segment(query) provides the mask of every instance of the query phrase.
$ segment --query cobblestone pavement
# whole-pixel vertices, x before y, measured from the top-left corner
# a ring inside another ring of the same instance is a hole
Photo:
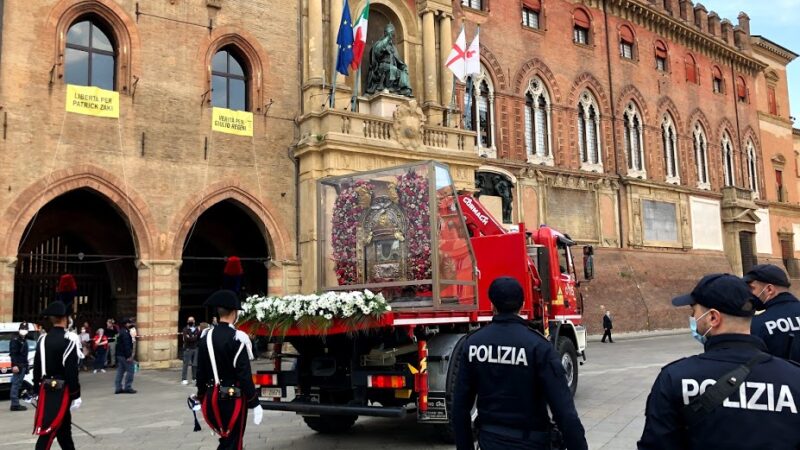
[[[179,384],[179,371],[146,371],[137,373],[134,386],[140,393],[135,395],[113,395],[114,372],[104,374],[82,373],[83,405],[72,417],[75,422],[96,435],[95,440],[73,428],[77,449],[214,449],[217,442],[203,423],[203,432],[192,433],[192,417],[184,400],[194,389]],[[576,403],[592,449],[632,449],[641,433],[644,422],[643,411],[648,392],[661,366],[677,358],[701,351],[701,347],[691,339],[688,332],[684,335],[618,341],[614,344],[591,343],[587,353],[588,361],[581,369]],[[453,446],[443,445],[432,428],[417,425],[412,417],[402,420],[363,418],[347,434],[336,436],[320,436],[307,428],[299,416],[265,411],[264,422],[258,428],[249,423],[245,441],[245,449],[306,449],[310,450],[359,449],[445,449]],[[35,440],[30,434],[33,414],[31,410],[16,413],[8,412],[7,393],[0,405],[0,449],[31,449]]]

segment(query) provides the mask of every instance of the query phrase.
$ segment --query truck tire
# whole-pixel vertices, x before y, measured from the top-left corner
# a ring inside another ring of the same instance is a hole
[[[578,381],[578,368],[577,351],[572,341],[566,337],[562,336],[558,338],[556,349],[559,355],[560,361],[565,370],[567,383],[573,397],[576,393]]]
[[[357,420],[358,416],[352,415],[324,415],[320,416],[304,416],[303,419],[307,426],[313,430],[321,434],[339,434],[345,432],[351,428]]]
[[[453,396],[457,381],[457,376],[461,363],[461,351],[467,336],[463,336],[454,347],[453,352],[450,356],[451,362],[448,367],[445,398],[446,408],[448,415],[448,423],[444,424],[436,425],[437,431],[443,441],[449,444],[454,444],[455,440],[452,411],[453,407]],[[475,426],[475,420],[477,417],[477,407],[473,405],[472,415],[473,439],[477,438],[477,429]]]

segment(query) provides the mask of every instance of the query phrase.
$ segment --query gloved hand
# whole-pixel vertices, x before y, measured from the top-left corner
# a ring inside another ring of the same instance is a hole
[[[263,416],[263,410],[261,406],[262,405],[259,405],[252,409],[253,415],[253,423],[254,425],[258,425],[262,422]]]
[[[81,406],[82,402],[82,400],[80,397],[72,401],[70,408],[70,411],[73,411],[77,409]]]
[[[201,402],[200,402],[195,394],[194,394],[189,397],[189,401],[191,406],[191,409],[196,412],[201,411]]]

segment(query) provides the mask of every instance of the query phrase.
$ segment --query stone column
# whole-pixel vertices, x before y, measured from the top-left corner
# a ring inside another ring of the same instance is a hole
[[[308,37],[307,41],[309,56],[309,68],[308,81],[321,83],[323,79],[324,61],[324,55],[323,48],[324,42],[323,35],[322,6],[322,0],[308,0]]]
[[[446,108],[450,107],[453,91],[453,74],[445,66],[452,44],[453,39],[452,34],[452,16],[442,13],[439,18],[440,28],[440,49],[442,61],[439,67],[442,71],[440,93],[441,91],[441,104]]]
[[[15,272],[17,261],[16,257],[4,257],[0,259],[0,322],[12,322],[13,318],[14,296],[14,288]]]
[[[434,11],[428,10],[423,13],[423,18],[422,22],[423,28],[423,58],[424,80],[424,103],[428,104],[437,102],[437,69],[438,65],[436,62],[436,41],[434,19]]]
[[[137,339],[136,358],[140,361],[146,362],[145,367],[160,368],[169,367],[178,357],[177,339],[179,302],[179,269],[182,261],[173,260],[143,261],[137,261],[138,275],[137,330],[141,338]]]

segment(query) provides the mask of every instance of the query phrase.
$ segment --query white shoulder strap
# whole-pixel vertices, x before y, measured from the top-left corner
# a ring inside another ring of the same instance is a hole
[[[252,349],[252,344],[250,339],[248,335],[244,332],[240,330],[236,330],[235,339],[241,343],[233,362],[235,368],[239,356],[244,348],[246,349],[249,360],[254,360],[254,357]]]
[[[46,376],[46,367],[45,346],[45,342],[46,334],[39,339],[40,362],[42,379]]]
[[[217,368],[212,340],[212,335],[215,328],[211,328],[208,332],[206,338],[207,347],[211,365],[214,378],[216,386],[220,384],[220,381]]]

